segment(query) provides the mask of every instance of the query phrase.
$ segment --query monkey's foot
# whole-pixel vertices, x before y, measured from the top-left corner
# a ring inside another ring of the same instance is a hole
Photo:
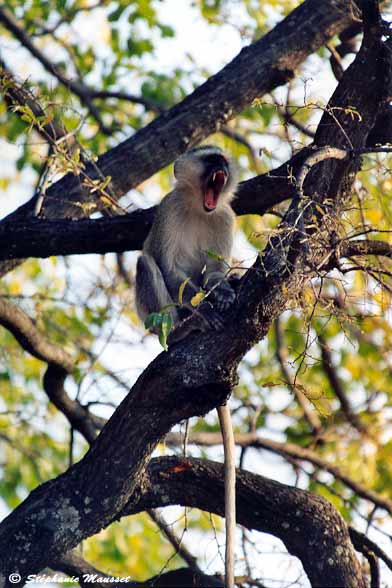
[[[214,306],[219,312],[223,312],[227,310],[231,306],[235,300],[236,294],[233,288],[226,282],[222,282],[217,288],[213,290],[213,302]]]

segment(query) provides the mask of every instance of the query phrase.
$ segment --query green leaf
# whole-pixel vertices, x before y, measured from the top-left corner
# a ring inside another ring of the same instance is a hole
[[[155,332],[158,336],[160,343],[166,352],[168,348],[167,343],[167,338],[173,326],[173,321],[171,316],[167,311],[162,311],[159,313],[153,313],[149,314],[145,321],[145,327],[149,330]]]
[[[159,328],[162,321],[162,317],[161,313],[150,313],[147,317],[144,324],[146,329],[151,330],[153,330]]]
[[[173,324],[172,318],[170,314],[166,313],[165,312],[162,316],[162,320],[159,333],[159,341],[166,352],[168,349],[167,342],[167,338],[172,328]]]
[[[175,36],[175,32],[173,28],[171,26],[165,25],[158,25],[161,32],[162,37],[165,38],[172,38]]]

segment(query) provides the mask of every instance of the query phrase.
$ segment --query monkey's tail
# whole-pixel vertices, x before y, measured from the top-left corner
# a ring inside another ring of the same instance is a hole
[[[228,404],[218,407],[217,410],[223,439],[224,455],[225,489],[225,525],[226,535],[225,558],[225,588],[234,588],[234,564],[235,542],[236,514],[236,504],[235,500],[236,496],[235,488],[236,480],[235,455],[235,449],[234,436],[230,410]]]

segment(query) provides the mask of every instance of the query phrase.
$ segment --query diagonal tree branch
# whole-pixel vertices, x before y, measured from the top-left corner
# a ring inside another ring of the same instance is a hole
[[[97,430],[103,427],[105,420],[92,414],[76,400],[70,398],[64,388],[64,383],[67,376],[73,372],[74,363],[70,355],[60,347],[49,342],[43,334],[39,331],[30,318],[23,310],[0,297],[0,325],[10,331],[23,349],[38,359],[48,364],[43,380],[44,389],[49,399],[65,416],[73,427],[78,431],[91,443],[97,435]]]
[[[99,111],[92,102],[90,93],[84,84],[67,78],[65,74],[57,67],[51,61],[34,43],[26,32],[19,24],[16,18],[5,8],[0,7],[0,22],[35,58],[39,60],[43,67],[63,85],[74,93],[79,98],[81,103],[86,107],[91,115],[97,122],[101,131],[105,134],[110,135],[113,131],[105,126],[101,118]]]
[[[23,84],[17,82],[13,74],[2,59],[0,57],[0,89],[3,94],[11,110],[16,105],[27,106],[38,119],[47,119],[45,111],[39,103]],[[64,126],[53,119],[49,122],[43,125],[43,129],[37,128],[38,132],[44,131],[43,138],[46,140],[50,139],[54,143],[61,139],[72,142],[73,136],[69,134]],[[68,146],[72,147],[73,142]]]
[[[338,374],[333,362],[332,357],[331,349],[327,343],[322,333],[318,333],[318,340],[321,352],[321,364],[330,384],[332,390],[339,401],[343,412],[348,422],[361,433],[368,433],[367,428],[358,415],[354,411],[347,396],[343,383]]]
[[[354,2],[345,0],[306,0],[269,33],[248,47],[244,48],[235,59],[208,80],[180,103],[163,113],[147,126],[119,145],[99,157],[97,165],[103,176],[112,178],[111,187],[113,194],[119,197],[170,163],[187,148],[196,144],[215,131],[259,97],[287,81],[305,58],[323,45],[326,41],[346,28],[353,20]],[[84,215],[79,203],[88,201],[99,205],[95,198],[80,185],[78,178],[68,175],[50,188],[43,215],[48,218],[70,217],[79,218]],[[27,216],[35,206],[31,202],[19,208],[15,216]],[[85,170],[92,178],[96,178],[96,169],[92,165]]]
[[[237,433],[235,436],[235,443],[240,447],[250,447],[262,449],[276,453],[284,457],[288,457],[307,462],[326,471],[342,482],[356,494],[392,514],[392,501],[388,498],[381,495],[369,489],[346,474],[336,465],[319,456],[318,454],[310,449],[299,446],[292,443],[280,442],[260,436],[255,433]],[[203,432],[201,433],[190,433],[188,442],[203,446],[211,446],[223,443],[219,433],[211,433]],[[181,437],[176,433],[170,433],[164,438],[167,444],[177,446],[181,444]]]

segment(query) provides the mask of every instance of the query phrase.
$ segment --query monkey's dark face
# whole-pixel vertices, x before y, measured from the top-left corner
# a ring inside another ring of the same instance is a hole
[[[188,206],[205,214],[213,213],[217,208],[229,203],[233,197],[233,191],[236,185],[236,171],[234,165],[219,148],[208,145],[189,150],[177,159],[174,165],[174,174],[177,181],[176,187],[185,198]]]
[[[204,210],[208,213],[213,212],[217,207],[220,195],[224,190],[229,178],[229,163],[223,155],[216,153],[212,153],[204,156],[201,159],[203,166],[203,172],[201,178],[201,185],[203,197],[203,202]]]

